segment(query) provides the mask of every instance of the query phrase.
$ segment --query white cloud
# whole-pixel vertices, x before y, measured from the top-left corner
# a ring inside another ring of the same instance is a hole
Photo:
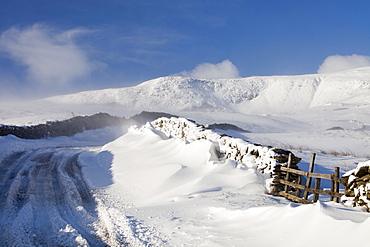
[[[65,83],[72,82],[74,79],[82,77],[92,72],[93,64],[88,58],[86,53],[73,42],[74,37],[88,31],[84,29],[73,29],[61,33],[57,33],[43,25],[37,24],[24,29],[14,27],[9,29],[0,35],[0,50],[7,52],[12,59],[26,66],[29,76],[36,81],[43,83]]]
[[[327,57],[324,61],[320,66],[318,70],[318,73],[329,73],[341,71],[362,67],[370,66],[370,57],[361,55],[354,54],[347,56],[335,55]]]
[[[204,63],[199,65],[194,69],[191,71],[184,71],[180,73],[179,74],[179,75],[193,78],[206,79],[224,79],[236,78],[240,77],[239,74],[238,70],[234,64],[229,60],[225,60],[220,63],[214,64],[208,63]]]

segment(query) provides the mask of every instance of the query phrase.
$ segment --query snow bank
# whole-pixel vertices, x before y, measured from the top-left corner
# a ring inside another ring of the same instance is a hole
[[[163,117],[150,122],[140,128],[134,126],[129,129],[128,133],[115,141],[104,146],[103,150],[108,151],[114,154],[112,173],[117,183],[124,180],[124,187],[141,200],[151,194],[156,187],[165,187],[161,185],[156,185],[151,182],[154,178],[159,181],[168,181],[176,179],[176,184],[186,184],[183,180],[183,173],[188,174],[193,166],[196,174],[189,174],[189,179],[194,180],[193,176],[198,179],[206,173],[211,173],[215,170],[222,170],[225,165],[230,168],[237,168],[251,172],[258,171],[266,175],[267,181],[262,182],[265,192],[267,184],[267,191],[272,193],[274,185],[272,181],[275,175],[274,170],[277,165],[287,165],[289,151],[253,144],[240,139],[218,134],[185,118],[169,118]],[[220,190],[222,187],[217,179],[212,188],[203,188],[198,191],[207,191]],[[301,160],[292,154],[292,166],[298,168],[296,164]],[[161,160],[162,151],[166,155],[165,160]],[[164,186],[172,188],[174,184]],[[134,151],[140,149],[140,154]],[[140,191],[141,196],[136,194]],[[190,194],[194,192],[184,194]]]
[[[217,231],[224,232],[223,238],[219,237],[215,246],[282,246],[286,247],[327,246],[368,246],[367,237],[370,221],[369,216],[362,212],[352,212],[347,209],[338,207],[332,203],[319,202],[309,205],[302,205],[292,204],[285,206],[263,207],[256,207],[244,210],[234,210],[226,208],[211,207],[209,215],[210,221],[218,227]],[[216,229],[212,229],[212,233],[216,236]]]
[[[208,140],[199,140],[190,143],[180,138],[169,138],[149,124],[140,128],[133,127],[129,129],[128,133],[114,141],[104,146],[103,150],[111,152],[113,156],[112,168],[111,168],[114,184],[123,190],[127,199],[137,204],[159,204],[177,201],[195,197],[214,192],[221,191],[227,188],[237,188],[244,191],[248,190],[252,193],[260,192],[264,194],[265,188],[265,177],[254,169],[245,168],[241,169],[234,168],[242,168],[233,160],[219,161],[215,152],[215,143]],[[248,184],[254,184],[253,186],[245,187]]]

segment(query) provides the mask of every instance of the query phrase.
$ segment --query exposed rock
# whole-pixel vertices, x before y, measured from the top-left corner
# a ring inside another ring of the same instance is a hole
[[[364,206],[370,212],[370,161],[366,161],[368,162],[363,162],[359,163],[357,168],[343,175],[342,180],[345,186],[345,194],[342,198],[342,202],[349,204],[353,206]]]
[[[222,123],[213,123],[215,124],[211,124],[207,126],[207,129],[211,129],[215,130],[213,129],[228,130],[234,130],[242,132],[251,132],[247,130],[244,130],[244,129],[232,124]]]
[[[124,124],[131,125],[135,124],[142,125],[149,121],[153,121],[155,118],[174,116],[170,114],[157,112],[144,112],[146,111],[128,118],[113,116],[106,113],[99,113],[89,116],[78,116],[62,121],[49,121],[44,124],[41,124],[33,126],[22,126],[0,125],[0,136],[13,135],[25,139],[37,139],[49,137],[66,136],[71,136],[86,130],[90,130],[102,128],[108,126],[116,126],[120,127]]]

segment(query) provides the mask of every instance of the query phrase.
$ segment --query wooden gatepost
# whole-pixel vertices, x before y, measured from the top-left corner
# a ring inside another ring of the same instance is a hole
[[[306,204],[317,202],[320,194],[329,195],[331,201],[339,202],[339,199],[344,195],[339,192],[339,183],[344,184],[342,180],[339,176],[340,172],[339,167],[335,167],[335,172],[332,174],[314,173],[314,164],[316,155],[314,152],[311,157],[309,168],[307,172],[291,168],[291,153],[289,156],[287,167],[281,166],[277,166],[275,171],[277,175],[285,172],[285,178],[281,178],[282,176],[278,176],[273,182],[284,185],[284,190],[279,192],[279,195],[283,196],[293,201]],[[322,190],[320,187],[321,183],[321,179],[331,180],[331,191]],[[303,176],[307,177],[305,185],[301,185],[302,177]],[[308,200],[309,193],[313,193],[313,200],[311,201]],[[315,184],[313,188],[311,188],[312,178],[315,178]],[[290,179],[292,174],[294,174],[299,177],[296,179]]]

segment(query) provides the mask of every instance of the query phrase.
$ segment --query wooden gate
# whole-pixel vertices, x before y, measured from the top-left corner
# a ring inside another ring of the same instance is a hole
[[[317,202],[320,194],[329,195],[331,201],[339,202],[339,199],[344,195],[339,192],[339,184],[343,184],[342,180],[339,176],[340,172],[340,168],[335,166],[335,170],[333,174],[314,173],[314,163],[316,155],[314,152],[312,155],[308,172],[290,168],[291,164],[291,155],[289,154],[288,164],[287,167],[279,166],[276,167],[276,173],[278,174],[284,172],[286,173],[285,178],[276,178],[275,182],[279,183],[284,185],[284,190],[279,192],[279,195],[283,196],[293,201],[306,204]],[[331,180],[331,190],[329,191],[324,190],[320,189],[321,179]],[[298,175],[298,179],[295,181],[290,181],[291,174],[295,174]],[[303,176],[307,177],[305,185],[301,185],[302,177]],[[313,193],[313,200],[309,202],[308,197],[309,193]],[[315,178],[315,185],[311,189],[312,178]]]

